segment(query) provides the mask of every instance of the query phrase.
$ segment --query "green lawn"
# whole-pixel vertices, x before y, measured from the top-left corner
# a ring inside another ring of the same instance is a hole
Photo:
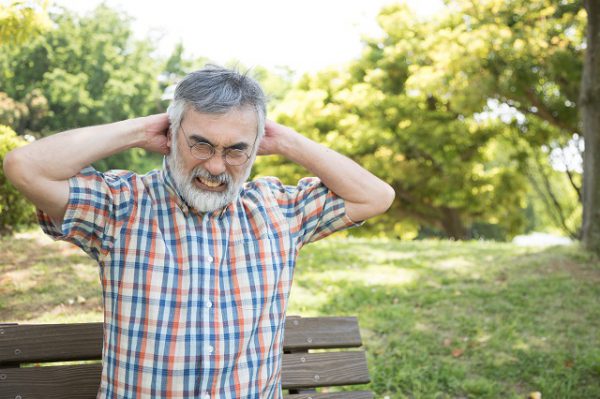
[[[370,386],[380,398],[525,398],[529,392],[540,391],[543,398],[600,398],[600,262],[576,247],[526,248],[501,243],[436,241],[402,242],[373,239],[347,239],[338,236],[310,245],[301,251],[287,314],[314,315],[358,315],[373,377]],[[65,243],[54,243],[36,231],[0,240],[0,321],[49,322],[102,321],[98,271],[83,253]]]

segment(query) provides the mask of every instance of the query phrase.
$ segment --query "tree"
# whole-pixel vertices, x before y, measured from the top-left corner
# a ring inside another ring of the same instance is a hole
[[[584,4],[587,12],[588,22],[586,41],[587,46],[581,84],[581,118],[585,141],[584,164],[583,211],[582,237],[584,246],[600,256],[600,195],[600,144],[600,0],[585,0]]]
[[[13,0],[7,3],[0,4],[0,46],[13,46],[18,45],[43,32],[49,29],[50,25],[50,21],[46,12],[47,6],[47,1],[36,0],[24,1]]]
[[[328,70],[312,76],[305,76],[276,109],[276,115],[279,120],[353,158],[383,178],[395,188],[397,199],[391,210],[380,219],[382,228],[406,237],[419,226],[429,226],[444,231],[447,236],[462,240],[473,235],[472,225],[483,222],[495,225],[511,236],[522,228],[526,181],[520,174],[519,152],[512,147],[509,129],[505,125],[492,120],[479,120],[472,114],[462,114],[453,109],[451,99],[423,90],[409,90],[407,84],[413,77],[413,66],[418,64],[424,56],[422,44],[433,34],[431,25],[418,21],[406,7],[397,5],[386,8],[378,18],[385,36],[367,42],[361,58],[342,70]],[[294,179],[303,173],[278,159],[260,162],[261,173],[265,174],[277,169],[278,173]]]
[[[478,2],[467,0],[453,0],[450,4],[453,10],[438,20],[432,33],[425,41],[423,55],[417,64],[412,67],[414,72],[408,84],[411,89],[423,90],[441,99],[450,100],[453,111],[466,115],[472,115],[484,110],[490,113],[489,103],[493,103],[496,109],[508,110],[503,117],[506,123],[513,126],[513,140],[529,158],[523,171],[530,181],[536,195],[549,198],[547,212],[551,213],[557,225],[573,237],[579,237],[579,225],[575,229],[566,221],[581,210],[581,174],[569,163],[564,169],[571,193],[558,192],[549,179],[553,173],[531,173],[549,167],[551,154],[570,146],[582,136],[578,119],[579,87],[583,60],[585,17],[579,0],[564,1],[490,0]],[[565,198],[576,198],[575,202],[561,200]]]
[[[49,29],[49,21],[46,12],[46,2],[33,1],[27,2],[13,1],[8,4],[0,4],[0,49],[15,49]],[[22,102],[16,101],[6,95],[6,93],[0,92],[0,166],[3,162],[4,157],[8,152],[27,142],[18,136],[10,126],[22,126],[28,119],[39,121],[43,116],[46,109],[46,104],[39,92],[34,90],[24,97]],[[3,169],[0,169],[0,235],[12,232],[20,226],[30,224],[34,221],[34,207],[5,177]]]
[[[8,180],[4,175],[4,171],[0,168],[0,235],[12,232],[19,226],[31,224],[35,220],[34,207]],[[25,145],[26,141],[17,136],[13,130],[6,126],[0,125],[0,165],[2,165],[5,155],[9,152],[20,146]]]
[[[40,102],[48,104],[44,112],[35,114],[31,109],[21,114],[20,122],[14,129],[20,134],[28,133],[41,136],[73,128],[111,122],[149,114],[164,110],[160,97],[161,93],[158,80],[162,64],[151,55],[154,49],[148,42],[134,40],[129,18],[101,4],[87,16],[77,16],[66,10],[50,15],[56,27],[48,32],[18,46],[0,48],[0,86],[9,98],[16,103],[27,104],[27,99],[35,93]],[[155,167],[159,160],[150,160],[142,149],[134,149],[99,162],[95,165],[101,169],[128,167],[140,171]]]

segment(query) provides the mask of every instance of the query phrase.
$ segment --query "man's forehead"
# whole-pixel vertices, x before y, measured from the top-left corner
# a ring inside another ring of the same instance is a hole
[[[187,135],[191,137],[195,136],[199,136],[210,141],[214,144],[226,146],[241,143],[251,143],[256,138],[257,132],[257,119],[256,114],[252,108],[237,108],[223,114],[210,114],[189,110],[184,114],[183,121],[183,127]]]

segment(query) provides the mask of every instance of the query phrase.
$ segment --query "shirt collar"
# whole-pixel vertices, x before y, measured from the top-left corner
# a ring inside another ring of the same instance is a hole
[[[226,205],[222,208],[211,212],[202,212],[191,206],[187,204],[187,203],[180,194],[176,187],[175,183],[172,176],[172,172],[168,164],[166,156],[163,159],[162,177],[166,188],[169,193],[173,198],[186,217],[191,212],[201,216],[208,213],[212,213],[219,216],[219,218],[223,217],[228,208],[233,205],[233,202]]]

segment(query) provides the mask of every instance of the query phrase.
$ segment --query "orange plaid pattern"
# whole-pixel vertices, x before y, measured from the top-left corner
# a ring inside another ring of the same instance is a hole
[[[356,224],[345,215],[344,201],[328,189],[316,178],[304,178],[295,186],[286,186],[274,177],[262,178],[245,184],[236,200],[221,210],[201,215],[188,207],[176,192],[166,162],[163,169],[140,175],[125,171],[99,172],[90,167],[70,179],[70,199],[62,225],[56,225],[43,212],[37,211],[41,227],[50,236],[75,243],[98,262],[103,291],[104,313],[103,368],[98,398],[281,398],[281,367],[284,320],[298,251],[305,244]]]

